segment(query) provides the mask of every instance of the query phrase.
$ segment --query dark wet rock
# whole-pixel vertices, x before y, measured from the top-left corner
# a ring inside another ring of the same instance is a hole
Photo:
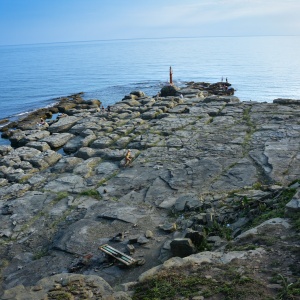
[[[177,257],[185,257],[190,255],[196,253],[196,248],[195,246],[189,238],[185,238],[181,239],[175,239],[170,243],[171,249],[173,256]]]
[[[273,103],[277,104],[288,105],[293,104],[300,105],[300,100],[291,99],[277,98],[279,99],[275,99],[274,98]]]
[[[9,122],[9,119],[1,119],[0,121],[0,125],[5,124]]]
[[[184,238],[190,239],[194,245],[198,246],[202,246],[204,244],[205,240],[205,235],[204,233],[192,230],[189,229],[185,235]]]
[[[161,89],[160,94],[161,97],[174,96],[176,96],[179,90],[179,88],[173,85],[169,85],[165,86]]]

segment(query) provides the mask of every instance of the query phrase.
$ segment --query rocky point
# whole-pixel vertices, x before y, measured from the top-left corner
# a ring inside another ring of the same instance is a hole
[[[262,283],[261,295],[273,297],[285,291],[287,284],[297,286],[300,267],[299,224],[297,220],[300,214],[300,100],[277,99],[272,103],[242,102],[234,95],[230,85],[189,82],[183,89],[164,88],[158,96],[149,96],[140,91],[134,91],[112,106],[110,112],[101,110],[99,100],[84,101],[81,94],[61,98],[59,103],[51,110],[42,110],[18,122],[2,127],[3,136],[10,139],[11,146],[0,146],[0,213],[1,299],[143,299],[134,289],[155,276],[177,270],[193,272],[207,265],[212,267],[201,271],[208,279],[219,280],[215,268],[234,263],[244,277],[250,278],[250,274]],[[99,249],[104,243],[134,258],[137,262],[134,266],[128,267]],[[176,299],[219,299],[207,294],[199,287],[199,294]],[[132,153],[132,163],[125,168],[125,155],[128,148]],[[39,116],[48,117],[46,125],[37,125]],[[275,283],[271,280],[274,272],[282,276]],[[62,113],[58,119],[50,120],[51,113]],[[267,299],[246,297],[236,299]],[[279,265],[272,265],[277,258]]]

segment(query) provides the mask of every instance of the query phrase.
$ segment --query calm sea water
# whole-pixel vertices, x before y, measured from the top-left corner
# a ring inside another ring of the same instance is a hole
[[[186,81],[198,81],[217,82],[226,77],[237,91],[236,95],[242,100],[266,101],[271,103],[276,97],[300,99],[300,61],[299,56],[300,36],[273,37],[213,37],[127,40],[98,41],[8,46],[0,46],[0,119],[19,116],[26,112],[53,104],[54,98],[84,91],[86,99],[96,98],[102,101],[105,106],[121,100],[124,96],[137,89],[144,91],[149,95],[155,95],[169,78],[169,66],[173,67],[173,80],[179,85]]]

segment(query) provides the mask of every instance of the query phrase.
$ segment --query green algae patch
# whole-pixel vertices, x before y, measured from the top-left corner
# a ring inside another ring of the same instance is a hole
[[[91,190],[86,190],[81,192],[80,195],[83,196],[88,196],[96,199],[99,200],[101,199],[101,195],[100,194],[97,190],[93,189],[89,189]]]

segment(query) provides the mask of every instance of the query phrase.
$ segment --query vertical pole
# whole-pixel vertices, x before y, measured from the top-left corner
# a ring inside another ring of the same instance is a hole
[[[170,65],[170,84],[172,85],[173,84],[172,77],[172,68]]]

